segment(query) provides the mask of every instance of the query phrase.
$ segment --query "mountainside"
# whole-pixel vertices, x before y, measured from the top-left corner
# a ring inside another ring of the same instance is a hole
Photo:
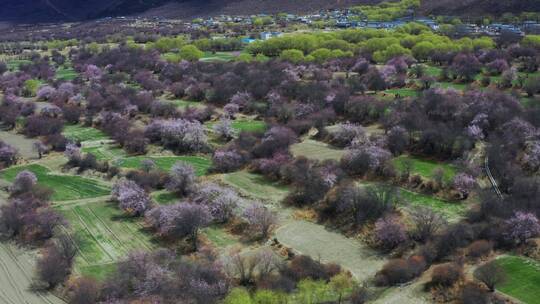
[[[449,15],[480,15],[484,14],[501,15],[505,13],[535,12],[540,11],[540,0],[422,0],[422,10],[428,14]]]
[[[346,7],[359,4],[371,4],[381,2],[381,0],[244,0],[90,0],[3,0],[2,7],[0,11],[0,21],[25,22],[77,21],[108,16],[124,16],[137,14],[174,18],[189,18],[225,14],[237,15],[246,14],[288,12],[299,13],[308,12],[337,7]],[[540,11],[540,0],[422,0],[422,12],[446,15],[499,14],[506,12]]]
[[[0,21],[27,22],[75,21],[110,16],[124,16],[138,14],[166,17],[185,18],[224,14],[246,14],[288,12],[307,12],[336,7],[345,7],[357,4],[367,4],[380,2],[382,0],[297,0],[293,1],[287,0],[90,0],[4,0],[0,12]]]

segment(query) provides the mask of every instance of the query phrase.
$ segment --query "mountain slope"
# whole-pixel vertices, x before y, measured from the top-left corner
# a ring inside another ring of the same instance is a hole
[[[124,16],[137,14],[173,18],[189,18],[225,14],[237,15],[246,14],[288,12],[296,13],[309,12],[337,7],[346,7],[359,4],[370,4],[377,3],[384,0],[1,0],[0,21],[25,22],[33,23],[38,22],[77,21],[109,16]],[[490,14],[499,15],[506,12],[540,11],[540,0],[422,0],[422,11],[427,14],[456,15],[477,15]]]
[[[531,12],[536,12],[540,11],[540,0],[422,0],[422,9],[426,14],[445,15],[456,15],[460,16],[467,15],[483,15],[488,14],[497,15],[501,15],[508,12],[512,13]]]

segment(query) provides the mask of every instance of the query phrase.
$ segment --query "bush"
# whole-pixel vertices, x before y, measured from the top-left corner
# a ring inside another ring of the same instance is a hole
[[[493,244],[491,242],[484,240],[478,240],[469,245],[467,249],[467,255],[473,258],[479,258],[487,256],[490,254],[493,248]]]
[[[411,280],[422,273],[426,266],[426,264],[423,258],[419,256],[413,256],[407,259],[397,259],[391,260],[384,265],[382,270],[378,271],[375,277],[375,281],[378,286],[391,286],[399,284],[405,283]]]
[[[457,264],[453,263],[447,263],[445,264],[439,265],[434,268],[431,276],[431,280],[430,284],[434,286],[439,286],[450,287],[462,278],[463,274],[463,271],[461,266]]]

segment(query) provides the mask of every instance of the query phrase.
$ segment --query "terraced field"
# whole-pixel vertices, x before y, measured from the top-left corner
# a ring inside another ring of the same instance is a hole
[[[159,168],[168,172],[176,162],[182,161],[191,164],[195,169],[197,175],[201,176],[206,174],[211,165],[211,161],[209,158],[200,156],[181,156],[167,157],[149,156],[151,157],[143,156],[139,156],[135,157],[129,157],[118,160],[117,165],[124,168],[132,168],[130,169],[140,168],[142,161],[146,159],[150,159],[154,161]]]
[[[50,171],[47,167],[36,164],[14,167],[1,171],[0,172],[0,177],[10,182],[13,181],[18,173],[24,170],[28,170],[37,175],[38,183],[54,190],[54,193],[52,197],[53,201],[64,201],[97,197],[108,195],[110,192],[110,188],[103,183],[96,180],[78,176],[58,174]]]
[[[303,156],[309,159],[321,160],[329,160],[327,159],[337,160],[341,159],[346,152],[342,149],[337,149],[326,144],[322,142],[310,139],[306,139],[300,143],[291,146],[290,150],[295,157]]]
[[[140,219],[126,217],[116,206],[103,200],[98,199],[91,201],[71,204],[57,205],[56,208],[66,217],[70,224],[70,230],[75,234],[74,241],[79,251],[76,263],[76,270],[81,273],[90,275],[99,278],[114,268],[114,264],[123,258],[130,252],[134,250],[150,250],[155,247],[150,234],[145,232]]]
[[[499,265],[506,271],[507,277],[507,281],[496,289],[527,304],[540,304],[540,263],[523,257],[513,256],[505,256],[496,260]]]
[[[236,119],[238,120],[233,120],[231,123],[232,128],[238,133],[243,132],[263,132],[267,129],[267,125],[264,121],[248,119]],[[209,122],[205,124],[207,127],[211,129],[216,123],[217,122]]]

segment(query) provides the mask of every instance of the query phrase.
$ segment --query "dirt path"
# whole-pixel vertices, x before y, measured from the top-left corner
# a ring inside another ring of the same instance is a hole
[[[325,262],[334,262],[339,264],[352,273],[358,281],[362,281],[371,278],[382,266],[385,262],[385,258],[378,256],[376,252],[372,250],[360,241],[346,237],[340,233],[327,230],[324,226],[306,221],[290,221],[276,230],[275,237],[285,246],[293,248],[302,254],[310,255],[315,259],[319,258]]]

